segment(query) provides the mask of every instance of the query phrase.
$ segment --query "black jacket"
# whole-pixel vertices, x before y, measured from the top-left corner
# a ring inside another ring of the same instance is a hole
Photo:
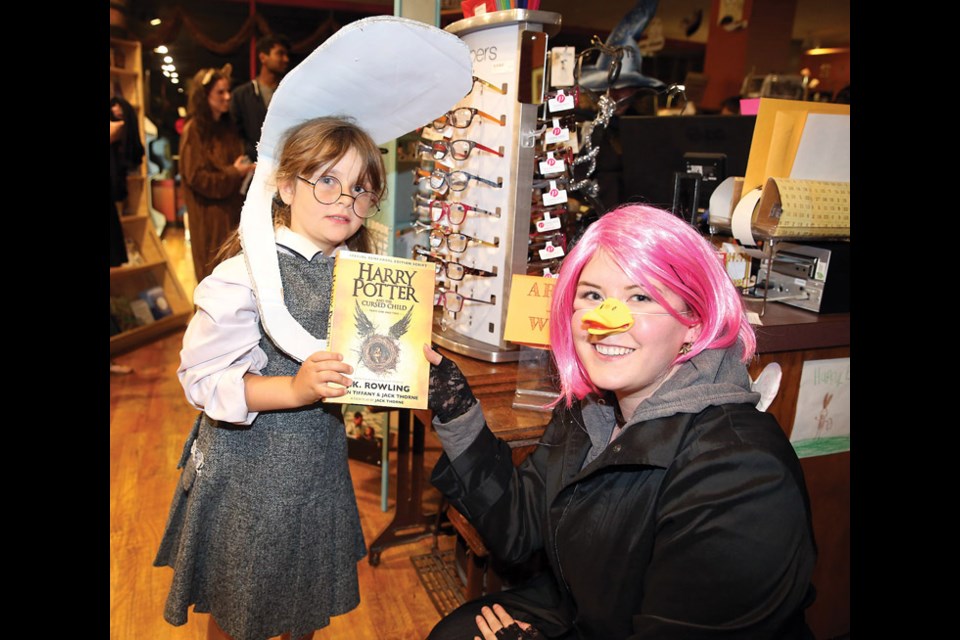
[[[259,81],[251,81],[235,87],[232,92],[230,106],[231,115],[236,123],[240,135],[244,142],[244,153],[253,161],[257,161],[257,151],[256,146],[259,141],[263,124],[268,109],[259,92]]]
[[[494,554],[509,564],[544,548],[568,615],[581,638],[612,640],[624,638],[795,638],[807,633],[802,612],[814,599],[810,579],[816,558],[807,493],[798,459],[776,420],[747,403],[708,406],[698,413],[681,413],[633,424],[581,470],[592,443],[584,427],[581,404],[556,409],[537,450],[518,467],[513,467],[509,446],[485,428],[453,463],[444,453],[430,479],[473,524]]]

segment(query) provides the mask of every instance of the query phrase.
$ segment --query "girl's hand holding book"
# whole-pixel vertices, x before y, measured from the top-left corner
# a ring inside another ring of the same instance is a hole
[[[343,361],[342,354],[319,350],[304,360],[292,382],[293,393],[298,403],[296,406],[305,406],[324,399],[344,395],[353,381],[344,374],[353,374],[353,367]],[[330,383],[343,384],[343,388],[331,386]]]

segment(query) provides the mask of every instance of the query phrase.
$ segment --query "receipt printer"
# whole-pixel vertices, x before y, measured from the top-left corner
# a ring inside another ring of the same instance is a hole
[[[769,260],[764,259],[757,274],[756,295],[762,296],[766,288],[767,301],[778,301],[818,313],[833,313],[850,312],[850,242],[839,242],[779,243],[773,259],[768,280],[767,275]]]

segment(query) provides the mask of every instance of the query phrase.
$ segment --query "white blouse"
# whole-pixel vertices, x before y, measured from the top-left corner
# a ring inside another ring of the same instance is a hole
[[[258,413],[249,411],[246,402],[243,376],[248,372],[258,375],[267,362],[266,355],[259,345],[262,336],[259,327],[259,315],[251,279],[242,254],[223,261],[195,288],[194,299],[196,311],[185,332],[177,374],[188,401],[193,407],[204,412],[211,418],[241,425],[250,425]],[[309,260],[321,251],[309,240],[286,227],[276,229],[275,239],[280,250],[298,254]],[[331,255],[346,247],[342,244],[334,249]]]

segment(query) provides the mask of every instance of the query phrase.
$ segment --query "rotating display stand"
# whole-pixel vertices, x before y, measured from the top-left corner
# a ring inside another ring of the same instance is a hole
[[[458,281],[438,275],[437,290],[453,304],[435,308],[433,341],[451,351],[489,362],[518,361],[521,349],[503,339],[512,274],[526,274],[529,236],[538,105],[542,96],[547,38],[559,32],[561,17],[558,13],[517,9],[492,13],[451,23],[445,30],[461,37],[470,47],[475,79],[472,91],[454,107],[480,110],[465,128],[424,126],[425,145],[444,141],[469,140],[487,149],[473,145],[466,159],[454,160],[451,153],[426,155],[432,165],[421,165],[420,176],[438,170],[449,174],[459,170],[471,175],[464,190],[451,190],[446,182],[437,189],[426,176],[417,186],[418,244],[443,259],[458,262],[468,268],[468,274]],[[448,216],[438,220],[442,229],[430,243],[426,232],[430,230],[431,210],[439,211],[443,204],[429,204],[439,200],[447,205],[458,202],[487,212],[469,210],[460,225],[451,224]],[[440,241],[439,234],[460,233],[471,238],[463,252],[453,251],[448,236]],[[483,276],[469,273],[470,268],[484,272]]]

